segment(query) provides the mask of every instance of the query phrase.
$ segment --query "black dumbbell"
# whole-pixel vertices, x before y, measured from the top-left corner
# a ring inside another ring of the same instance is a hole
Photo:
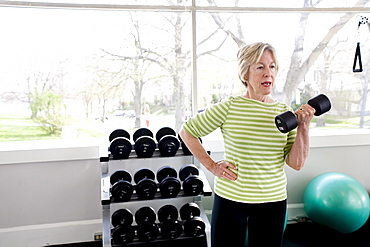
[[[157,179],[159,183],[159,189],[162,197],[165,198],[173,198],[177,196],[181,189],[181,183],[177,177],[177,173],[175,169],[173,167],[169,166],[164,166],[160,168],[159,168],[157,172]]]
[[[204,234],[205,232],[205,224],[201,217],[200,218],[201,212],[201,211],[199,207],[196,203],[192,202],[190,203],[184,204],[180,209],[180,215],[181,219],[185,221],[184,224],[184,234],[187,236],[196,237]]]
[[[199,171],[197,167],[193,164],[189,164],[184,166],[180,168],[179,173],[180,180],[183,181],[182,185],[183,189],[185,195],[189,196],[193,196],[201,194],[203,191],[203,186],[204,186],[203,182],[199,176]]]
[[[166,239],[173,239],[177,238],[181,235],[183,231],[183,226],[179,223],[178,219],[179,215],[178,211],[176,207],[172,205],[163,205],[158,211],[158,219],[161,223],[160,225],[161,233],[162,237]]]
[[[161,155],[161,156],[168,157],[176,155],[177,152],[180,146],[180,142],[178,138],[176,137],[176,133],[172,128],[168,127],[164,127],[160,129],[159,129],[156,134],[156,139],[158,143],[158,148]]]
[[[130,141],[130,136],[128,132],[122,129],[116,129],[111,133],[109,137],[110,145],[109,150],[111,153],[113,157],[113,159],[127,159],[129,156],[132,149],[132,145]]]
[[[138,226],[137,231],[137,236],[140,241],[145,242],[149,242],[155,240],[156,240],[159,235],[159,226],[155,223],[156,219],[156,215],[155,211],[152,207],[146,206],[143,207],[136,211],[135,216],[135,220]]]
[[[126,209],[119,209],[112,214],[111,221],[113,227],[114,227],[111,231],[111,236],[113,240],[114,244],[118,244],[122,245],[124,244],[131,243],[133,240],[135,236],[135,231],[131,225],[132,225],[133,221],[133,216],[130,210]]]
[[[298,126],[298,121],[295,114],[291,111],[287,111],[275,117],[275,123],[280,132],[285,133],[286,133],[294,129]],[[319,116],[326,112],[328,112],[331,108],[331,103],[329,99],[326,95],[322,94],[320,94],[310,99],[307,103],[309,105],[315,109],[316,110],[314,115]]]
[[[146,168],[143,168],[139,170],[134,174],[134,180],[136,184],[135,190],[139,200],[150,200],[154,198],[158,188],[157,184],[154,180],[155,178],[155,174],[150,169]]]
[[[136,153],[139,158],[148,158],[152,157],[154,152],[156,148],[156,144],[154,138],[153,139],[153,134],[149,129],[145,128],[141,128],[137,130],[136,130],[134,134],[133,135],[134,145],[134,149]]]
[[[124,170],[116,170],[110,177],[110,182],[112,185],[111,190],[111,194],[114,202],[123,202],[128,201],[130,200],[133,193],[133,185],[131,184],[132,178],[129,172],[128,172]]]

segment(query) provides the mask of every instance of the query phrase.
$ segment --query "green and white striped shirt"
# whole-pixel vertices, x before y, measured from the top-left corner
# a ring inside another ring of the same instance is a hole
[[[277,102],[273,103],[266,103],[246,98],[242,96],[230,97],[208,108],[203,112],[198,114],[184,123],[183,128],[195,137],[201,137],[207,135],[219,127],[223,135],[225,148],[224,160],[232,163],[237,166],[237,179],[232,181],[217,177],[215,180],[215,193],[224,198],[239,202],[252,203],[260,203],[278,201],[283,200],[287,198],[286,187],[286,178],[284,170],[285,159],[289,152],[294,142],[296,135],[296,129],[286,134],[281,133],[276,127],[274,120],[276,116],[288,110],[292,109],[285,104]]]

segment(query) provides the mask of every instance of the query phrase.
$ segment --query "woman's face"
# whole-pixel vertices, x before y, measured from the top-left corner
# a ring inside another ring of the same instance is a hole
[[[271,51],[265,50],[262,55],[260,59],[257,63],[250,65],[248,72],[245,76],[248,86],[248,91],[257,95],[263,96],[271,93],[274,84],[276,73],[277,73],[275,63]]]

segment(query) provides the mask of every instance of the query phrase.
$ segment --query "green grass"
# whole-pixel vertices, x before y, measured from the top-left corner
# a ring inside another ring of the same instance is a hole
[[[24,116],[10,115],[2,115],[0,118],[0,142],[17,141],[43,140],[52,139],[56,139],[61,138],[58,136],[51,136],[42,131],[42,129],[34,123],[31,119]]]
[[[0,142],[19,141],[49,140],[52,139],[61,139],[61,135],[50,135],[46,133],[36,124],[30,118],[25,116],[11,115],[0,115]],[[77,129],[78,134],[77,134],[79,138],[97,137],[101,137],[103,134],[93,130],[89,129]]]

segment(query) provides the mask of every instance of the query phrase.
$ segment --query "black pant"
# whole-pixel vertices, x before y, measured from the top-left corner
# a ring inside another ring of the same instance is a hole
[[[211,237],[212,247],[241,247],[245,246],[246,238],[248,239],[248,247],[280,247],[282,243],[286,212],[286,200],[276,202],[256,204],[241,203],[228,200],[215,195],[212,214],[211,225]],[[248,227],[248,237],[247,234],[247,225]]]

